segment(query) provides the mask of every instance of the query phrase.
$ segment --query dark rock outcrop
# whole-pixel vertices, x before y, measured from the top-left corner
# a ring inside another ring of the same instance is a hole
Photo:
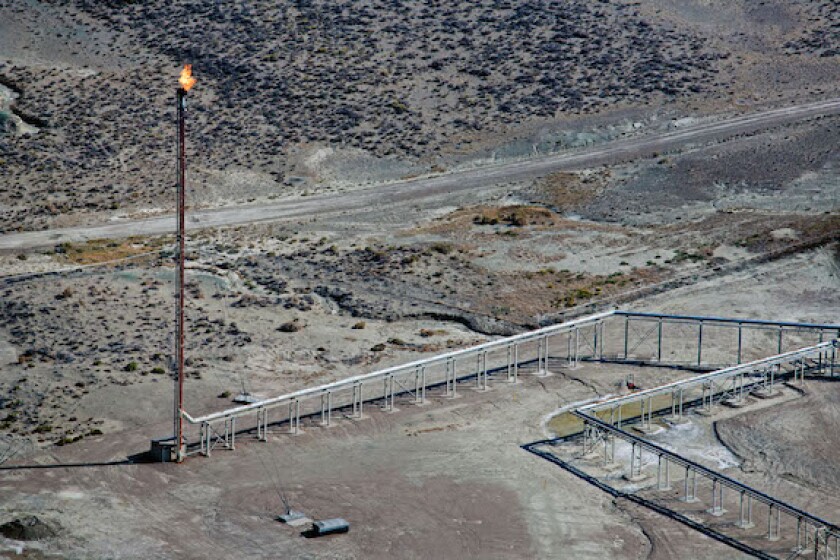
[[[0,534],[8,538],[21,541],[32,541],[46,539],[56,536],[57,532],[54,527],[46,523],[36,516],[25,516],[0,525]]]

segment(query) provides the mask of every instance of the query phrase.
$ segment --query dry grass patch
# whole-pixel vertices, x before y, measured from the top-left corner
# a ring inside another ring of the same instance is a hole
[[[85,243],[65,243],[60,246],[67,260],[72,263],[82,265],[103,263],[156,251],[163,246],[164,240],[160,238],[149,240],[138,238],[129,238],[124,240],[91,240]]]
[[[518,227],[531,226],[550,226],[556,224],[556,215],[550,210],[546,208],[538,206],[518,206],[496,207],[488,207],[481,209],[473,218],[473,223],[480,225],[505,225]]]
[[[600,173],[584,176],[578,174],[566,172],[560,172],[549,175],[539,182],[534,191],[534,202],[542,203],[558,212],[567,212],[577,209],[596,198],[604,188],[609,177],[609,170]]]
[[[430,224],[409,230],[406,234],[430,233],[441,235],[445,234],[468,233],[474,226],[495,225],[518,227],[533,226],[537,227],[554,226],[562,221],[553,211],[542,206],[526,205],[498,206],[476,206],[459,209],[435,220]]]
[[[754,253],[773,253],[801,245],[816,244],[840,239],[840,214],[827,214],[818,216],[773,217],[757,225],[754,231],[746,233],[734,243]],[[774,235],[774,231],[790,230],[793,235]]]
[[[573,272],[566,270],[556,270],[550,267],[534,272],[525,272],[500,274],[495,277],[499,289],[494,291],[492,301],[487,301],[488,313],[504,319],[514,321],[524,321],[541,314],[552,313],[581,305],[609,299],[630,290],[662,281],[670,273],[666,270],[656,266],[605,275],[597,275]]]
[[[401,235],[406,236],[420,234],[454,235],[463,237],[487,232],[516,235],[529,230],[599,231],[624,232],[624,227],[612,224],[604,224],[565,218],[550,208],[540,204],[526,205],[492,206],[485,205],[462,208],[436,219],[432,223],[403,231]]]

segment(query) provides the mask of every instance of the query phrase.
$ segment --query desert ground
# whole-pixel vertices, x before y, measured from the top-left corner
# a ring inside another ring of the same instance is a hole
[[[523,383],[512,387],[500,382],[485,394],[462,389],[462,399],[435,398],[426,408],[400,402],[392,414],[371,406],[363,420],[342,419],[329,429],[305,423],[303,435],[293,436],[277,426],[265,444],[242,435],[235,451],[216,451],[211,458],[195,457],[180,465],[135,463],[129,459],[147,449],[149,435],[167,432],[171,387],[164,376],[144,375],[145,363],[136,371],[111,370],[123,383],[90,380],[85,387],[63,387],[76,395],[48,399],[76,417],[76,424],[57,415],[40,421],[86,436],[77,442],[27,451],[2,467],[3,514],[35,513],[58,528],[59,538],[24,544],[33,557],[224,557],[245,553],[268,557],[280,550],[294,557],[329,558],[442,557],[667,558],[678,552],[694,558],[739,557],[737,553],[674,522],[613,499],[562,470],[523,451],[518,445],[548,436],[546,419],[563,406],[613,392],[628,366],[588,364],[574,370],[558,364],[547,379],[522,374]],[[819,428],[836,420],[837,389],[833,384],[824,384],[757,412],[746,408],[739,416],[717,419],[719,438],[701,439],[692,447],[695,454],[717,456],[724,450],[735,456],[736,477],[830,518],[839,499],[833,487],[832,444]],[[636,301],[634,308],[710,314],[727,304],[731,315],[822,322],[837,316],[836,300],[829,295],[838,279],[836,254],[819,249],[757,266],[746,274],[709,279],[669,292]],[[304,539],[274,518],[282,511],[281,490],[294,507],[316,517],[345,516],[354,526],[348,535],[322,540]],[[236,387],[237,380],[206,373],[189,380],[191,410],[219,408],[217,390]],[[250,375],[254,389],[281,391],[312,384],[306,374],[287,376]],[[423,321],[368,322],[359,335],[377,342],[384,327],[409,339]],[[640,382],[652,386],[687,373],[654,369],[635,371]],[[382,364],[408,360],[412,351],[388,347]],[[35,366],[19,384],[25,386],[24,399],[43,377]],[[470,332],[450,327],[447,337],[470,341]],[[102,419],[102,434],[88,432],[87,418]]]
[[[669,519],[608,495],[519,447],[552,435],[550,417],[567,406],[613,393],[627,374],[626,365],[586,363],[575,370],[557,362],[546,379],[525,374],[517,386],[496,383],[487,394],[466,390],[454,401],[433,395],[429,407],[399,401],[393,414],[368,406],[364,420],[341,419],[329,430],[308,423],[297,437],[274,425],[267,444],[243,435],[235,449],[168,465],[143,460],[151,438],[171,435],[175,237],[153,219],[170,219],[175,201],[174,91],[180,64],[192,63],[198,81],[188,100],[187,411],[197,414],[224,409],[241,390],[266,397],[367,372],[611,308],[840,324],[840,117],[835,109],[694,136],[690,132],[731,119],[840,99],[840,9],[833,0],[745,1],[658,0],[583,2],[270,2],[19,2],[0,3],[0,431],[0,524],[35,515],[47,532],[35,541],[0,537],[0,558],[226,558],[242,556],[304,558],[742,558],[738,552]],[[728,474],[838,523],[836,432],[837,384],[814,381],[776,402],[696,421],[698,438],[684,443],[698,456],[729,457]],[[312,518],[345,517],[353,526],[347,534],[311,540],[275,519],[284,510],[281,495]],[[643,367],[634,373],[647,387],[679,378],[688,372]],[[646,140],[685,131],[685,137],[665,150],[640,149]],[[215,211],[237,219],[208,228]],[[549,163],[569,156],[588,164]]]

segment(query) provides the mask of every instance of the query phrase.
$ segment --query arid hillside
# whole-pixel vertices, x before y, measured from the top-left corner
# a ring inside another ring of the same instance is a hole
[[[87,219],[99,220],[128,211],[158,212],[170,207],[175,79],[181,63],[191,62],[200,81],[190,99],[191,176],[198,201],[222,204],[445,170],[466,159],[528,155],[534,144],[551,151],[576,143],[575,134],[612,124],[632,130],[658,114],[687,115],[791,98],[803,93],[819,97],[836,88],[838,7],[830,1],[764,2],[759,9],[750,2],[646,1],[563,2],[486,0],[481,2],[296,1],[239,3],[76,1],[60,2],[16,2],[0,5],[0,93],[3,97],[0,151],[7,186],[0,195],[2,230],[33,229]]]

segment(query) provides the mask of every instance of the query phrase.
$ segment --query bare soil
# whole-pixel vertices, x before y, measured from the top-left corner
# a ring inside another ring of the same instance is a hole
[[[211,459],[195,458],[181,466],[122,464],[126,457],[145,450],[150,434],[166,433],[170,383],[112,367],[111,375],[128,383],[93,382],[78,399],[57,400],[59,412],[102,421],[103,432],[60,447],[49,446],[23,454],[3,465],[3,519],[33,512],[62,526],[61,538],[29,545],[45,553],[167,557],[175,551],[186,557],[226,557],[235,550],[265,556],[280,547],[297,557],[440,557],[456,552],[463,557],[547,557],[562,548],[577,557],[658,558],[678,548],[700,558],[731,555],[727,548],[659,517],[617,504],[599,491],[519,449],[518,444],[544,437],[543,420],[554,409],[613,390],[627,368],[557,370],[555,375],[541,380],[523,375],[522,386],[499,385],[485,395],[466,390],[460,400],[439,400],[425,408],[398,402],[399,411],[388,415],[371,406],[367,420],[342,420],[331,430],[305,425],[303,436],[288,436],[278,427],[267,445],[240,436],[235,452],[217,450]],[[756,288],[745,290],[748,278],[713,279],[668,294],[671,311],[707,313],[720,308],[730,293],[740,301],[730,315],[828,321],[836,314],[831,299],[800,290],[802,280],[830,290],[837,278],[831,253],[823,251],[765,264],[750,270]],[[309,541],[273,519],[280,511],[279,484],[296,507],[318,517],[345,516],[353,525],[348,536]],[[438,329],[442,323],[366,321],[365,329],[352,329],[356,321],[334,318],[349,336],[378,340],[367,333],[403,331],[405,339],[430,340],[420,329]],[[218,368],[218,377],[210,372],[189,380],[192,408],[219,407],[217,390],[236,387],[236,377]],[[276,334],[256,327],[247,332],[269,338],[302,336],[300,345],[312,348],[320,331],[329,341],[330,353],[339,352],[341,337],[332,335],[325,315],[318,330]],[[312,377],[301,373],[285,381],[270,375],[254,374],[253,385],[272,393],[341,375],[341,365],[332,375]],[[24,367],[27,387],[49,387],[48,376],[60,372],[71,386],[74,368],[36,363],[35,368]],[[801,490],[798,484],[820,468],[805,466],[781,485],[769,474],[753,482],[785,497]],[[359,362],[366,369],[410,358],[410,349],[393,347],[385,361]],[[259,307],[236,317],[242,328],[264,321]],[[796,455],[768,455],[770,462],[787,473]],[[727,440],[738,455],[747,456],[752,438]],[[644,383],[666,381],[668,372],[656,369]],[[785,426],[747,415],[754,426]],[[204,537],[173,540],[171,530]],[[636,307],[659,306],[664,296],[656,296]],[[37,504],[30,497],[48,488],[52,493]],[[73,424],[58,415],[56,424],[73,431]],[[130,290],[140,290],[143,282],[123,280]],[[811,466],[830,445],[802,453],[817,453]],[[347,340],[348,358],[360,344]],[[282,338],[282,346],[291,350],[294,339]],[[724,433],[742,434],[735,424]],[[317,312],[303,315],[313,325]],[[449,324],[447,338],[458,331]],[[298,361],[303,354],[284,353]],[[282,312],[275,322],[288,320]]]

